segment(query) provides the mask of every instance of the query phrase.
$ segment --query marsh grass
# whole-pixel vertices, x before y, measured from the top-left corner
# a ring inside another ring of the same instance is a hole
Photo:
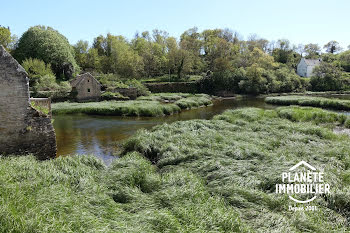
[[[349,231],[350,205],[350,150],[349,137],[334,134],[331,129],[342,122],[342,117],[321,109],[298,107],[282,107],[274,110],[247,108],[227,111],[211,120],[199,120],[181,121],[157,126],[150,130],[141,130],[124,144],[122,156],[107,167],[99,160],[92,156],[80,156],[60,157],[54,160],[38,161],[33,156],[19,157],[0,157],[0,232],[345,232]],[[325,173],[325,182],[331,184],[331,194],[319,196],[312,204],[318,207],[318,211],[293,212],[288,210],[288,205],[295,206],[285,195],[274,194],[275,183],[281,183],[281,174],[301,160],[305,160]]]
[[[157,126],[150,131],[141,131],[127,142],[124,146],[125,152],[137,151],[152,161],[158,168],[160,173],[174,172],[180,174],[185,170],[201,178],[210,194],[214,197],[223,197],[227,208],[238,212],[242,222],[250,228],[262,232],[325,232],[334,231],[341,232],[349,230],[347,221],[350,217],[349,184],[350,165],[349,160],[350,146],[348,137],[335,135],[332,131],[333,126],[344,123],[344,117],[321,109],[295,107],[289,108],[283,107],[275,110],[266,110],[254,108],[246,108],[227,111],[211,120],[195,120],[178,122]],[[287,196],[275,194],[275,183],[281,183],[281,173],[302,160],[306,161],[325,172],[325,181],[333,187],[330,195],[320,197],[311,204],[318,206],[319,211],[313,212],[293,212],[288,210],[288,205],[295,206],[294,202],[290,201]]]
[[[124,101],[107,101],[83,103],[68,103],[70,102],[54,103],[52,106],[52,114],[69,114],[80,113],[94,115],[104,115],[127,116],[142,116],[151,117],[169,115],[178,113],[183,109],[189,109],[197,107],[206,106],[212,104],[210,96],[203,94],[197,94],[197,95],[182,93],[162,93],[153,95],[140,97],[136,100]],[[166,99],[169,103],[164,103]]]
[[[53,160],[41,162],[31,156],[7,158],[1,158],[0,170],[1,174],[0,205],[0,232],[194,232],[247,232],[247,227],[240,221],[238,213],[225,205],[224,199],[211,196],[202,180],[191,172],[184,170],[180,173],[171,172],[161,175],[149,161],[137,153],[131,153],[116,161],[108,168],[100,161],[92,156],[79,156],[63,157]]]
[[[287,96],[269,97],[265,98],[265,102],[270,104],[285,105],[293,105],[308,106],[324,108],[339,110],[350,110],[350,100],[345,100],[333,98],[316,97],[306,96],[296,96],[292,95],[294,96]]]

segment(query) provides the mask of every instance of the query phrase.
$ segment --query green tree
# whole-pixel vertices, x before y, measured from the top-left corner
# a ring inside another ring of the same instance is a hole
[[[311,78],[310,82],[313,91],[330,91],[341,90],[343,86],[342,79],[342,73],[341,69],[337,66],[333,64],[324,62],[322,62],[319,66],[315,67],[313,71],[313,75]]]
[[[148,77],[158,76],[167,73],[166,67],[167,69],[166,45],[167,33],[163,31],[155,30],[154,29],[152,38],[147,31],[142,33],[142,37],[137,37],[133,39],[132,44],[133,50],[137,51],[138,55],[142,57],[144,68],[143,66],[144,75]]]
[[[176,74],[178,79],[179,79],[184,75],[190,72],[192,67],[193,61],[190,55],[190,52],[179,47],[178,43],[174,37],[170,37],[168,38],[167,39],[167,49],[168,51],[167,56],[168,66],[167,64],[168,69],[171,74]]]
[[[35,58],[43,60],[45,63],[50,64],[53,70],[57,77],[70,78],[74,71],[78,71],[79,68],[74,58],[74,50],[65,37],[57,31],[50,27],[40,26],[36,26],[28,29],[21,37],[18,42],[18,46],[14,52],[15,57],[20,63],[27,58]]]
[[[0,45],[3,45],[7,49],[10,44],[12,40],[11,39],[11,33],[9,28],[4,27],[0,26]]]
[[[80,40],[73,46],[75,54],[75,59],[78,65],[84,70],[87,68],[87,55],[89,46],[87,41]]]
[[[143,66],[142,58],[134,51],[126,41],[124,37],[120,36],[113,36],[111,39],[110,64],[110,68],[111,72],[116,73],[125,78],[135,78],[139,77],[142,70]]]
[[[349,50],[347,51],[346,51],[336,56],[339,56],[338,60],[340,64],[340,66],[345,70],[343,71],[350,72],[350,50]]]
[[[324,47],[326,50],[326,52],[333,54],[342,51],[342,49],[337,41],[331,40],[333,41],[331,41],[324,45]]]
[[[51,65],[49,64],[45,64],[45,62],[39,59],[35,59],[29,58],[27,59],[25,59],[22,63],[22,67],[25,69],[29,76],[30,84],[31,87],[35,87],[37,85],[40,78],[41,77],[46,76],[44,75],[54,76],[54,75],[51,69]]]
[[[311,59],[317,59],[320,55],[321,49],[319,45],[317,44],[310,43],[306,45],[305,44],[304,51],[306,54],[306,58]]]
[[[202,47],[203,43],[201,40],[201,35],[198,31],[198,28],[194,27],[185,31],[180,37],[180,43],[179,43],[181,48],[188,52],[192,63],[191,73],[195,74],[199,74],[205,70],[205,66],[203,60],[201,56]]]

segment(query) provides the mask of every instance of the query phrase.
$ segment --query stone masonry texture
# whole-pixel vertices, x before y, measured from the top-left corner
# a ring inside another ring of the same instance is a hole
[[[0,48],[0,155],[16,155],[33,154],[39,159],[55,158],[57,150],[55,132],[50,117],[43,114],[32,108],[30,104],[29,91],[29,84],[27,74],[23,68],[18,63],[1,45]]]

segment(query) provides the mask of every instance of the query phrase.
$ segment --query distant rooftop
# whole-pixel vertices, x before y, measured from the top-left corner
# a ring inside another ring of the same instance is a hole
[[[321,60],[322,59],[305,59],[306,64],[309,66],[315,66],[320,64]]]

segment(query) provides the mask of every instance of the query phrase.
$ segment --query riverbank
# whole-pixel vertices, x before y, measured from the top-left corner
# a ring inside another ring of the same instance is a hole
[[[253,232],[257,230],[267,232],[328,232],[333,231],[342,232],[349,231],[347,220],[350,216],[350,189],[350,148],[348,136],[334,134],[332,130],[336,127],[343,127],[345,116],[319,109],[298,107],[281,107],[274,110],[266,110],[254,108],[246,108],[228,111],[209,120],[199,120],[181,121],[157,126],[148,131],[142,130],[125,143],[122,157],[107,167],[99,160],[91,156],[70,156],[42,162],[36,161],[33,157],[1,158],[0,167],[0,180],[3,185],[0,191],[1,200],[0,213],[2,217],[1,228],[3,232],[87,232],[236,232]],[[274,194],[275,184],[281,182],[280,174],[302,160],[325,172],[324,180],[331,185],[331,194],[320,196],[311,204],[317,207],[319,211],[292,212],[287,208],[296,204],[285,195]]]
[[[80,113],[92,115],[102,115],[125,116],[140,116],[151,117],[169,115],[177,113],[184,109],[189,109],[207,106],[212,104],[211,97],[208,95],[202,94],[198,94],[174,93],[176,94],[168,93],[162,93],[153,95],[140,97],[136,100],[124,101],[105,101],[99,102],[77,103],[64,102],[62,103],[56,103],[52,104],[52,114],[69,114]]]
[[[282,105],[293,105],[308,106],[324,108],[339,110],[350,110],[350,100],[345,100],[333,98],[316,97],[306,96],[279,96],[275,97],[269,97],[265,98],[265,102],[269,104]]]

